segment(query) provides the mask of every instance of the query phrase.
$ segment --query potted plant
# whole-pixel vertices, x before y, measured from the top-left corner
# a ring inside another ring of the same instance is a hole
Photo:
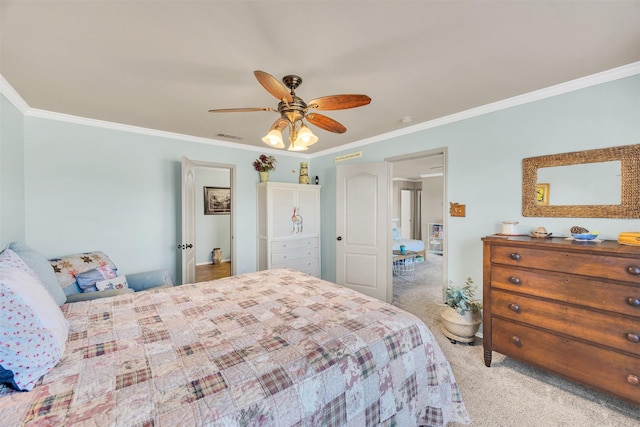
[[[268,156],[262,153],[259,158],[254,161],[253,165],[255,170],[259,172],[260,176],[260,182],[264,182],[268,181],[269,173],[270,171],[275,170],[275,165],[277,161],[274,156]]]
[[[481,312],[482,304],[479,300],[474,299],[474,288],[472,279],[468,276],[463,287],[456,287],[450,282],[445,294],[445,307],[441,314],[443,325],[442,331],[444,335],[448,337],[452,343],[463,342],[472,345],[476,334],[482,321],[482,316]]]

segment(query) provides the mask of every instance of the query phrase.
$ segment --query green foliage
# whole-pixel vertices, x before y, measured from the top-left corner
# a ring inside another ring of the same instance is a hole
[[[463,315],[467,311],[477,311],[482,308],[482,304],[479,300],[474,300],[474,292],[473,281],[469,276],[465,281],[465,285],[462,287],[454,287],[451,281],[446,289],[445,300],[445,304],[456,310],[459,313]]]

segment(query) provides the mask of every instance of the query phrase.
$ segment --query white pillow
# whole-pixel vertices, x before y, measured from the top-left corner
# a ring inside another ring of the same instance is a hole
[[[2,310],[0,321],[3,335],[2,340],[6,341],[0,349],[0,365],[6,370],[13,372],[15,385],[24,390],[30,390],[41,376],[56,365],[64,352],[68,336],[69,326],[59,307],[42,285],[39,280],[13,251],[8,249],[0,253],[0,282],[2,286],[0,294],[0,306]]]

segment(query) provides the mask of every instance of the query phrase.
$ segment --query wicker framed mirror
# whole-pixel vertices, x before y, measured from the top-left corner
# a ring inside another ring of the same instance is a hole
[[[522,159],[522,215],[527,217],[610,218],[640,218],[640,144],[622,146],[542,156]],[[553,192],[553,186],[544,185],[538,181],[538,174],[540,169],[564,166],[594,164],[606,162],[618,162],[620,174],[619,179],[620,185],[619,204],[559,204],[549,203],[549,191]],[[540,201],[540,191],[544,193],[546,203]]]

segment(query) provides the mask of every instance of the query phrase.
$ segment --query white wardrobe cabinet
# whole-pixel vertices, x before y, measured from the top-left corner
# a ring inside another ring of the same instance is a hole
[[[297,184],[272,182],[257,183],[257,246],[258,270],[281,268],[292,268],[320,278],[321,265],[320,244],[320,185]]]

